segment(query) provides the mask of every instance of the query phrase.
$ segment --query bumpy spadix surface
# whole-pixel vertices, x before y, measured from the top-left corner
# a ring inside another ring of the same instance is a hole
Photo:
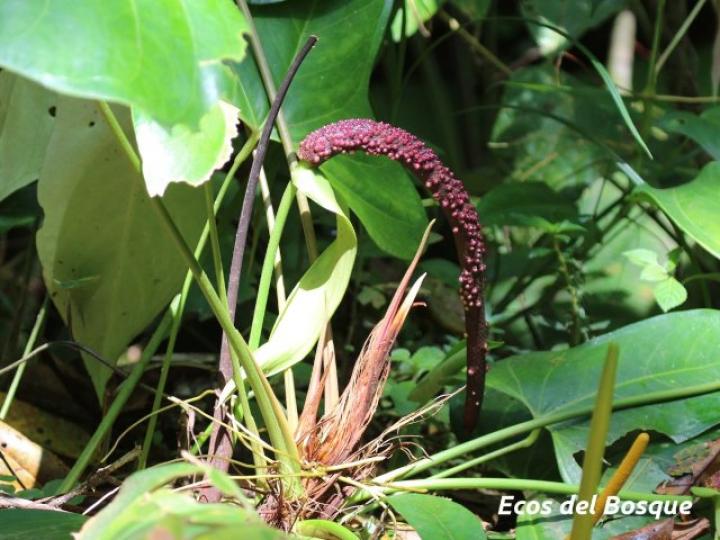
[[[477,212],[462,182],[443,164],[434,151],[419,139],[406,131],[388,124],[367,119],[349,119],[327,125],[309,134],[300,145],[297,157],[316,166],[338,154],[362,151],[371,155],[385,156],[401,163],[418,176],[442,208],[452,227],[461,268],[460,281],[460,295],[466,312],[466,329],[468,336],[468,390],[465,413],[466,428],[470,430],[474,426],[482,399],[484,384],[487,329],[484,317],[483,294],[483,281],[485,244]]]

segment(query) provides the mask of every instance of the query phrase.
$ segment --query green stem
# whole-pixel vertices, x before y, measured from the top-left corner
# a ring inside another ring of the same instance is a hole
[[[665,63],[687,31],[692,23],[700,12],[706,1],[707,0],[699,0],[695,5],[673,37],[671,41],[662,53],[658,58],[655,67],[655,77],[658,75]]]
[[[444,386],[449,377],[458,373],[465,367],[466,363],[467,353],[466,348],[462,348],[433,368],[417,385],[408,396],[410,400],[422,404],[426,403],[435,396],[438,391]]]
[[[173,319],[168,344],[161,368],[158,383],[155,390],[154,399],[138,465],[139,470],[145,468],[157,422],[157,412],[161,403],[169,373],[170,366],[187,299],[193,278],[192,274],[187,272],[180,294],[170,305],[169,310]],[[253,131],[236,156],[230,169],[223,180],[212,209],[213,216],[217,213],[238,168],[250,155],[258,139],[257,133]],[[208,220],[205,225],[196,246],[195,257],[199,259],[210,235],[210,224]],[[176,309],[172,308],[177,301]]]
[[[571,495],[579,493],[579,486],[558,482],[529,479],[503,478],[451,478],[412,480],[393,482],[387,489],[396,490],[400,489],[409,490],[430,490],[434,491],[449,490],[484,489],[519,491],[534,491],[562,495]],[[675,501],[679,502],[692,501],[692,496],[663,495],[651,493],[624,490],[617,495],[623,500],[666,501]],[[373,489],[373,493],[377,493],[373,487],[367,489]]]
[[[285,472],[296,473],[300,470],[299,455],[283,411],[266,378],[255,362],[246,342],[234,326],[227,309],[227,304],[223,304],[208,277],[193,254],[161,199],[151,196],[150,200],[156,211],[158,216],[186,262],[202,293],[227,337],[230,345],[242,365],[255,396],[269,434],[271,442],[277,452],[277,458]],[[107,103],[100,101],[100,108],[124,151],[138,173],[142,172],[139,158]],[[242,373],[237,373],[236,378],[242,378]],[[233,368],[240,367],[237,363]]]
[[[215,213],[215,205],[213,199],[212,186],[211,182],[206,182],[203,188],[205,198],[207,219],[206,223],[209,233],[214,268],[216,276],[216,287],[219,292],[220,298],[227,305],[227,296],[220,244]],[[198,245],[194,254],[195,258],[199,260],[203,249]]]
[[[521,440],[486,454],[460,464],[456,466],[431,476],[430,479],[437,479],[450,477],[458,473],[473,467],[493,460],[521,449],[528,448],[536,442],[541,432],[540,428],[531,432],[528,436]]]
[[[159,346],[165,338],[172,322],[169,310],[163,318],[153,333],[139,360],[133,367],[129,375],[119,388],[116,396],[98,427],[86,445],[70,471],[57,490],[58,494],[65,493],[74,487],[95,454],[97,449],[108,433],[140,380],[150,360]]]
[[[213,427],[212,421],[200,434],[197,439],[193,445],[190,449],[190,455],[196,456],[202,453],[202,449],[204,445],[210,437]]]
[[[566,283],[566,287],[570,297],[571,324],[570,345],[575,346],[581,342],[582,333],[581,326],[581,309],[577,290],[573,284],[572,276],[564,254],[560,246],[558,235],[552,235],[553,246],[559,265],[558,269],[562,275]]]
[[[19,365],[14,375],[0,410],[0,421],[5,420],[27,365],[27,361]],[[48,297],[46,297],[38,313],[33,327],[26,343],[22,356],[24,357],[30,354],[34,347],[45,321],[47,312]]]
[[[644,95],[651,96],[655,95],[657,78],[658,73],[656,67],[662,29],[662,25],[664,16],[665,0],[658,0],[657,7],[652,46],[650,56],[647,81],[643,93]],[[643,138],[646,138],[652,123],[652,103],[646,99],[643,103],[644,108],[643,112],[641,130]]]
[[[297,190],[294,184],[289,182],[284,192],[278,207],[274,226],[271,231],[262,267],[260,280],[257,291],[257,299],[254,310],[250,335],[248,342],[251,350],[255,350],[259,345],[268,298],[275,264],[275,260],[284,227]]]
[[[151,200],[169,234],[185,259],[201,291],[222,328],[225,332],[232,350],[237,358],[233,363],[233,377],[237,385],[241,384],[242,374],[239,369],[241,366],[247,375],[248,381],[254,393],[270,437],[271,442],[277,451],[277,458],[288,472],[295,473],[299,471],[299,456],[283,411],[264,375],[255,362],[247,343],[234,326],[230,318],[227,307],[218,296],[209,279],[194,257],[161,199],[153,197]]]
[[[597,493],[602,473],[603,461],[607,436],[612,412],[612,399],[614,391],[619,352],[618,344],[610,343],[601,376],[594,408],[590,424],[588,441],[583,462],[581,481],[579,491],[579,499],[590,502],[593,495]],[[572,540],[590,540],[594,523],[594,514],[587,513],[577,513],[573,516],[571,535]]]
[[[585,407],[549,414],[510,426],[457,445],[443,451],[388,472],[376,478],[376,482],[389,482],[400,478],[414,475],[453,459],[459,458],[465,454],[496,444],[509,438],[516,437],[540,428],[565,421],[589,416],[593,411],[594,403]],[[613,410],[619,410],[687,398],[720,391],[720,382],[716,381],[687,387],[660,391],[619,399],[613,402]]]

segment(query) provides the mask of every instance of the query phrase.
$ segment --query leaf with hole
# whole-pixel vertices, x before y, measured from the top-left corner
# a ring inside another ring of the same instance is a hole
[[[38,179],[46,148],[52,132],[54,122],[56,95],[35,83],[7,71],[0,71],[0,202],[15,191]]]
[[[187,266],[153,210],[142,179],[135,171],[94,103],[72,98],[60,98],[57,109],[57,121],[40,178],[38,196],[46,217],[37,237],[37,246],[46,285],[53,302],[71,330],[73,338],[96,351],[110,363],[114,363],[133,338],[147,327],[180,288]],[[168,192],[164,201],[189,244],[195,245],[204,220],[204,200],[201,193],[186,186],[174,185]],[[105,386],[111,371],[88,356],[85,362],[99,397],[103,396]],[[125,129],[129,128],[129,116],[118,108],[118,113]]]

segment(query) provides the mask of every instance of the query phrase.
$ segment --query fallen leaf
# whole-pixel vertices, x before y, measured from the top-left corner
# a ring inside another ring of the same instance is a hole
[[[76,424],[65,419],[47,412],[21,400],[15,399],[12,404],[5,422],[41,446],[59,455],[71,458],[76,458],[80,455],[91,436],[82,428]],[[5,393],[0,392],[0,403],[4,402]]]
[[[5,459],[14,470],[9,470],[6,463],[0,460],[0,475],[14,475],[20,478],[25,488],[30,488],[49,480],[63,478],[68,472],[68,466],[54,454],[31,440],[15,429],[4,422],[0,421],[0,449]],[[16,487],[23,488],[18,482]]]
[[[719,479],[718,474],[720,470],[720,461],[718,457],[720,453],[720,439],[697,444],[678,452],[675,456],[676,464],[668,469],[668,473],[675,478],[660,485],[655,491],[662,494],[681,495],[687,493],[690,487],[697,486],[717,487]]]

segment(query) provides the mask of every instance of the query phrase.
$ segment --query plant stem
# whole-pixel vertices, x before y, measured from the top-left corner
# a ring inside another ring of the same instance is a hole
[[[441,18],[448,25],[450,29],[463,39],[471,48],[475,52],[484,58],[506,77],[512,77],[513,71],[506,65],[490,50],[481,43],[478,39],[465,29],[458,20],[451,16],[442,9],[438,12]]]
[[[0,411],[0,421],[4,421],[6,418],[15,395],[28,363],[24,362],[18,366],[7,392]],[[22,356],[27,356],[33,349],[44,324],[46,319],[48,300],[47,295],[38,313],[36,319],[25,346]]]
[[[212,182],[206,182],[203,188],[205,198],[207,219],[206,224],[209,234],[213,264],[216,276],[216,288],[219,293],[221,301],[227,303],[224,272],[215,212],[215,205],[213,199],[212,186]],[[198,242],[194,255],[196,259],[200,260],[203,246],[201,247]]]
[[[383,487],[389,490],[426,490],[430,491],[451,490],[484,489],[519,491],[534,491],[562,495],[571,495],[579,493],[579,486],[558,482],[529,479],[503,478],[452,478],[432,479],[397,481]],[[675,501],[679,502],[692,501],[692,496],[663,495],[651,493],[632,491],[620,491],[619,497],[624,500],[665,501]],[[373,493],[377,494],[376,488],[368,487]]]
[[[518,436],[531,431],[565,421],[589,416],[593,412],[594,404],[570,410],[552,413],[510,426],[457,445],[443,451],[388,472],[376,478],[376,482],[388,482],[401,478],[414,475],[453,459],[459,458],[463,455],[500,442],[509,438]],[[653,392],[620,399],[613,402],[613,411],[687,398],[720,391],[720,382],[712,382],[682,388]]]
[[[245,0],[235,0],[246,19],[250,28],[250,41],[252,45],[256,62],[267,94],[270,101],[274,101],[277,93],[272,73],[251,13]],[[317,242],[313,226],[312,216],[308,200],[304,193],[298,191],[296,197],[302,229],[305,239],[308,257],[311,264],[318,256]],[[276,123],[289,168],[295,160],[294,154],[295,148],[290,129],[281,107],[277,114]],[[337,388],[337,380],[335,360],[334,355],[329,368],[331,372],[328,377],[326,388]],[[328,321],[324,340],[318,340],[317,348],[324,350],[328,342],[332,341],[332,330],[331,325]]]
[[[70,471],[58,488],[56,494],[66,493],[75,486],[80,477],[95,454],[97,449],[110,430],[142,376],[150,360],[159,346],[165,338],[170,327],[172,320],[169,310],[167,311],[153,333],[139,360],[133,367],[129,375],[119,388],[116,396],[98,427],[86,445]]]
[[[245,371],[250,385],[254,392],[272,443],[277,451],[277,457],[286,470],[293,473],[299,471],[299,457],[283,411],[264,375],[255,362],[247,343],[235,328],[227,309],[218,296],[207,276],[193,255],[161,200],[153,197],[152,201],[169,234],[178,247],[190,268],[196,281],[227,337],[231,348],[242,365],[234,365],[233,376],[237,383],[242,380],[242,375],[239,371],[240,366]]]
[[[700,12],[706,1],[707,0],[699,0],[695,5],[673,37],[671,41],[659,57],[655,65],[655,76],[657,76],[667,60],[686,33],[692,23]]]
[[[271,231],[262,267],[261,275],[257,290],[257,298],[254,310],[251,329],[248,343],[251,350],[255,350],[259,345],[274,267],[281,237],[297,189],[294,184],[289,182],[284,192],[277,210],[275,225]]]
[[[210,281],[191,251],[162,201],[156,197],[149,198],[161,221],[186,262],[201,291],[212,310],[221,327],[228,337],[231,346],[242,364],[255,395],[278,459],[284,471],[294,473],[299,470],[299,455],[282,409],[264,375],[255,362],[245,340],[235,328],[226,307],[219,298]],[[141,174],[140,160],[109,106],[104,102],[100,102],[100,108],[107,121],[136,171]],[[243,374],[237,372],[236,376],[241,379]]]
[[[657,6],[652,45],[650,55],[647,81],[642,93],[647,96],[654,96],[656,89],[656,85],[658,73],[656,66],[662,31],[663,17],[664,19],[665,0],[657,0]],[[652,125],[652,104],[647,100],[643,101],[644,108],[642,118],[641,133],[645,139]]]
[[[160,406],[169,373],[170,366],[187,298],[193,278],[192,273],[187,272],[178,300],[177,310],[173,310],[173,304],[176,300],[172,301],[169,309],[173,319],[166,351],[161,368],[158,383],[155,390],[154,398],[140,457],[138,461],[138,469],[145,468],[157,422],[157,417],[156,413]],[[223,180],[212,209],[213,216],[217,213],[237,170],[250,154],[257,141],[258,136],[256,132],[252,132],[236,156],[230,169]],[[208,220],[205,225],[196,246],[195,257],[199,259],[207,242],[210,232],[210,224]]]
[[[537,441],[541,432],[540,428],[532,431],[529,435],[521,440],[491,452],[460,464],[456,466],[431,476],[430,479],[437,479],[450,477],[458,473],[473,467],[493,460],[518,450],[530,447]]]
[[[608,346],[608,350],[604,363],[589,429],[588,441],[583,461],[582,474],[579,492],[579,500],[590,502],[593,495],[597,493],[602,473],[603,459],[612,410],[612,399],[614,391],[619,352],[618,344],[611,342]],[[594,523],[594,514],[587,513],[574,513],[570,538],[574,540],[590,540]]]
[[[295,433],[298,425],[298,411],[295,386],[294,376],[292,368],[287,368],[283,373],[285,393],[286,411],[289,424],[292,432]],[[259,184],[263,203],[266,213],[266,220],[269,234],[272,235],[276,225],[276,217],[273,209],[269,186],[267,180],[264,168],[262,168],[259,177]],[[273,263],[275,279],[275,288],[278,311],[282,312],[286,303],[286,292],[283,278],[282,259],[280,251],[278,246]]]
[[[557,258],[559,266],[559,270],[566,282],[566,287],[570,297],[571,326],[570,341],[570,346],[576,346],[582,341],[581,316],[581,308],[578,296],[578,292],[573,283],[573,279],[564,254],[560,246],[558,235],[552,235],[553,248]]]
[[[281,104],[286,95],[291,83],[301,64],[318,39],[311,35],[296,55],[286,74],[279,91],[274,97],[270,110],[261,131],[248,179],[235,238],[228,280],[227,295],[223,294],[221,299],[234,330],[236,311],[240,280],[248,233],[252,216],[258,181],[268,147],[274,123],[279,113]],[[212,433],[209,452],[213,467],[227,472],[232,454],[232,442],[229,435],[218,421]],[[242,378],[238,369],[239,365],[231,350],[228,331],[224,330],[221,345],[219,368],[224,386],[232,377],[240,394],[244,391]],[[277,402],[277,408],[283,418],[286,429],[284,433],[285,446],[292,445],[292,449],[288,447],[285,451],[297,453],[292,436],[292,431],[286,421],[285,414]],[[204,497],[210,502],[218,502],[222,494],[215,487],[209,486],[204,492]],[[222,403],[217,402],[215,417],[220,421]],[[241,405],[246,408],[246,400],[241,396]]]

